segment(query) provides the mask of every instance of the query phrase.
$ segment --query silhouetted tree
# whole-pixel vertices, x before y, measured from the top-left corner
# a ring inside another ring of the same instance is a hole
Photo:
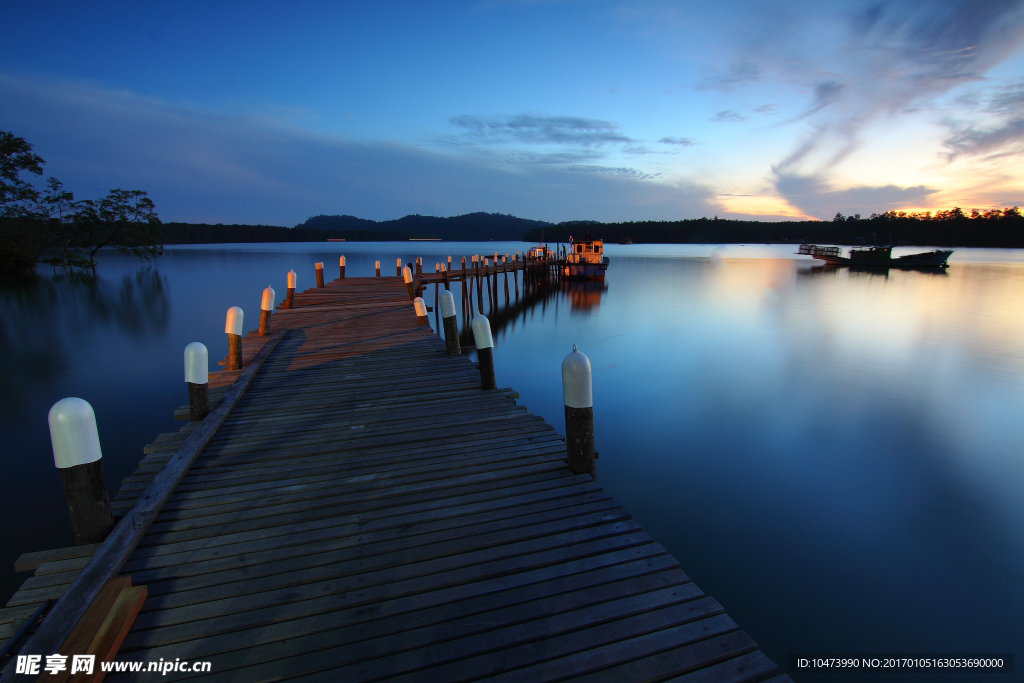
[[[24,179],[23,174],[42,175],[43,159],[32,152],[32,145],[11,133],[0,131],[0,271],[9,274],[31,272],[39,260],[64,269],[83,268],[95,269],[97,251],[109,245],[143,260],[148,260],[155,255],[160,236],[158,229],[160,223],[153,204],[144,191],[114,189],[101,200],[75,200],[72,193],[64,189],[60,180],[50,177],[43,192]],[[43,259],[43,251],[52,248],[60,248],[59,254]]]

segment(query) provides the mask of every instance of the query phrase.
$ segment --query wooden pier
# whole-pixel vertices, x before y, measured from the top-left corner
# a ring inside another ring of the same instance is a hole
[[[91,585],[119,574],[148,589],[148,596],[119,650],[118,661],[210,661],[210,673],[168,675],[215,681],[564,681],[789,681],[713,599],[690,582],[676,560],[588,475],[573,475],[566,466],[565,442],[551,426],[516,403],[513,389],[481,391],[479,373],[466,356],[447,357],[443,340],[417,321],[402,277],[342,278],[295,295],[293,308],[274,312],[270,336],[243,338],[246,369],[211,374],[211,415],[149,445],[136,473],[125,480],[112,506],[124,519],[102,546],[32,554],[19,561],[38,572],[12,599],[8,610],[30,611],[48,597],[71,603]],[[71,607],[54,610],[26,645],[63,642]],[[443,275],[420,273],[415,287],[444,283]],[[167,471],[187,462],[177,482]],[[146,506],[163,496],[146,523]],[[107,674],[110,681],[128,680],[130,674]]]

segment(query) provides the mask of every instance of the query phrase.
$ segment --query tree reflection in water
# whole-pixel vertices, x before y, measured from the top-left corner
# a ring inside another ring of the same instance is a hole
[[[5,368],[0,374],[0,405],[6,411],[23,405],[23,392],[32,391],[51,385],[67,373],[70,367],[69,351],[93,336],[109,331],[115,331],[133,340],[166,333],[169,323],[171,306],[167,291],[167,278],[148,266],[125,275],[118,281],[111,281],[91,274],[73,273],[37,277],[0,285],[0,354]]]

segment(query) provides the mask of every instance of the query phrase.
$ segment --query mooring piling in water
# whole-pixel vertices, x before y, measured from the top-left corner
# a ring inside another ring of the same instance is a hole
[[[84,545],[102,542],[113,524],[109,497],[104,477],[101,460],[102,456],[94,411],[90,404],[83,399],[72,397],[60,400],[50,408],[48,420],[55,466],[59,469],[65,494],[76,544]]]
[[[493,339],[488,318],[481,314],[474,317],[471,325],[478,357],[478,364],[481,380],[481,389],[488,390],[496,388],[496,383],[493,356]]]
[[[228,358],[226,368],[230,370],[240,370],[242,367],[242,361],[241,338],[243,327],[244,312],[240,307],[234,306],[228,309],[226,316],[225,332],[228,336]]]
[[[345,277],[346,262],[346,258],[343,254],[339,258],[340,279],[344,279]]]
[[[316,288],[324,288],[324,266],[323,262],[318,262],[314,264],[316,280]]]
[[[261,314],[258,333],[261,337],[270,334],[271,317],[275,303],[276,292],[269,286],[263,290],[261,305]]]
[[[422,325],[429,325],[429,322],[426,305],[424,301],[421,297],[415,297],[413,301],[418,322]]]
[[[376,277],[380,277],[380,261],[378,260],[376,261],[375,262],[375,275]]]
[[[205,418],[209,411],[208,372],[208,351],[206,346],[199,342],[192,342],[184,348],[184,368],[185,380],[188,387],[190,421],[200,421]]]
[[[294,296],[297,280],[297,276],[294,270],[290,270],[287,275],[286,282],[286,296],[284,304],[284,308],[289,309],[293,307]]]
[[[402,269],[401,258],[396,258],[396,276],[401,276],[402,274]]]
[[[442,322],[446,347],[446,351],[449,356],[457,356],[461,354],[461,347],[458,333],[457,316],[453,294],[446,289],[439,294],[439,306]]]
[[[406,285],[410,300],[414,300],[416,298],[413,286],[413,278],[411,270],[409,267],[402,268],[400,273]]]
[[[578,351],[577,345],[573,345],[572,351],[563,359],[561,367],[566,431],[566,445],[569,469],[575,474],[589,474],[596,478],[594,455],[594,433],[591,365],[588,356]]]

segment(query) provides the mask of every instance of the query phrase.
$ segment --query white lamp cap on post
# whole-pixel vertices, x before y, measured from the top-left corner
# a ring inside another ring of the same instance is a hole
[[[414,300],[414,305],[417,317],[427,317],[427,311],[425,303],[421,297],[416,297]]]
[[[296,288],[296,281],[297,277],[294,270],[290,270],[287,275],[287,288],[294,289]]]
[[[442,290],[439,295],[439,305],[440,313],[442,318],[448,318],[456,316],[456,309],[453,294],[448,290]]]
[[[184,352],[184,360],[185,382],[195,384],[208,384],[208,351],[204,344],[197,342],[192,342],[185,347]]]
[[[341,266],[345,266],[346,264],[346,257],[342,254],[339,259],[339,265]]]
[[[273,311],[275,303],[276,293],[271,286],[269,286],[263,290],[261,306],[262,311]]]
[[[493,348],[493,341],[489,321],[486,316],[478,314],[473,319],[471,325],[475,341],[475,345],[477,349]]]
[[[403,275],[404,283],[408,284],[412,282],[412,273],[408,267],[403,267],[402,271]]]
[[[226,320],[225,333],[241,336],[242,334],[244,312],[240,307],[234,306],[227,310]]]
[[[573,345],[573,350],[563,360],[561,368],[563,389],[564,405],[573,408],[588,408],[593,407],[591,365],[588,357],[577,349],[576,345]]]
[[[102,458],[94,411],[90,404],[83,399],[71,397],[60,400],[51,407],[48,418],[54,461],[57,468],[63,469],[94,462]]]

